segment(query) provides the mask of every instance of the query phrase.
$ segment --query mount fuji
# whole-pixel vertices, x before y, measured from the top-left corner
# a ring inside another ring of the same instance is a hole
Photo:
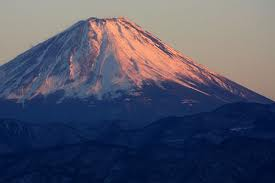
[[[104,19],[90,18],[79,22],[57,35],[25,52],[9,62],[0,67],[0,116],[33,121],[37,120],[42,121],[98,121],[107,120],[150,121],[167,116],[178,116],[210,110],[227,103],[240,102],[272,103],[272,101],[220,75],[210,71],[205,67],[196,63],[190,58],[172,48],[150,33],[144,30],[139,26],[125,18],[110,18]]]

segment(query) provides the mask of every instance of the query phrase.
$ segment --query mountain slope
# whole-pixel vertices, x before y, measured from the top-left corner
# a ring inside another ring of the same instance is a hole
[[[216,107],[225,103],[240,101],[247,101],[263,103],[270,103],[268,99],[259,95],[220,75],[210,71],[162,42],[157,38],[137,25],[124,18],[117,18],[103,19],[91,18],[84,21],[80,21],[65,31],[27,51],[10,62],[0,67],[0,91],[0,98],[5,101],[9,100],[21,103],[31,103],[37,99],[46,98],[54,95],[54,104],[70,100],[79,100],[91,102],[97,106],[107,101],[112,111],[114,101],[122,106],[120,111],[125,113],[125,108],[132,110],[133,105],[139,106],[152,105],[148,110],[153,110],[161,105],[169,105],[172,109],[185,108],[181,111],[197,112]],[[177,115],[182,113],[168,111],[166,115]]]

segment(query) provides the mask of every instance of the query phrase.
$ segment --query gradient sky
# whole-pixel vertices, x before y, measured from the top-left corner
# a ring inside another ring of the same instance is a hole
[[[3,64],[34,45],[58,33],[77,21],[91,17],[106,17],[123,16],[127,17],[175,48],[211,69],[249,88],[275,100],[275,0],[269,0],[161,0],[88,0],[0,0],[0,64]]]

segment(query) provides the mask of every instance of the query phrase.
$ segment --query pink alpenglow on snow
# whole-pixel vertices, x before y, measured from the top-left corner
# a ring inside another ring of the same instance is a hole
[[[259,95],[231,81],[220,75],[210,71],[203,66],[196,63],[188,57],[180,53],[134,23],[125,18],[112,18],[104,19],[90,18],[84,21],[81,21],[54,37],[24,53],[8,63],[0,67],[1,76],[0,91],[0,98],[10,99],[19,101],[30,100],[39,95],[47,96],[61,90],[65,93],[61,100],[72,97],[73,98],[85,99],[92,96],[100,100],[107,98],[111,99],[119,97],[119,91],[135,96],[140,92],[145,85],[152,84],[160,88],[165,90],[164,82],[174,83],[178,85],[194,91],[206,96],[211,96],[217,99],[225,102],[230,101],[228,94],[240,97],[246,100],[259,101],[262,99]],[[185,101],[192,101],[192,99],[181,98]]]

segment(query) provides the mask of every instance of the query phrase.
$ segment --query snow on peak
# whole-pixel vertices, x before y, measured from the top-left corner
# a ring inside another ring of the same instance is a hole
[[[216,88],[244,97],[253,93],[221,76],[210,71],[172,48],[150,33],[144,30],[138,25],[123,17],[100,19],[92,17],[84,21],[80,21],[63,32],[19,56],[10,62],[0,67],[0,76],[3,82],[0,83],[0,97],[4,98],[20,100],[31,99],[39,95],[47,95],[61,90],[65,92],[64,97],[74,97],[83,98],[94,96],[100,99],[107,96],[112,97],[116,97],[120,91],[130,94],[141,88],[148,83],[153,83],[160,87],[165,82],[173,82],[205,95],[217,95],[212,91]]]

